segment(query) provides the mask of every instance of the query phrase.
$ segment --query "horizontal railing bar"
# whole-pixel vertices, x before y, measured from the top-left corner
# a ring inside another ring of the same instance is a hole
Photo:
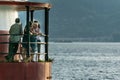
[[[35,35],[38,36],[36,35],[45,36],[47,35],[43,34],[0,34],[0,36],[2,36],[7,35],[5,36],[10,35]]]
[[[47,54],[45,53],[31,53],[33,52],[29,53],[34,55],[35,54]],[[6,52],[0,52],[0,54],[9,54]],[[18,54],[22,54],[22,52],[18,52],[20,53],[15,53]]]
[[[30,53],[31,55],[35,55],[36,54],[38,55],[43,54],[47,54],[45,53],[37,53],[33,54],[35,53]]]
[[[36,55],[47,54],[45,53],[35,53],[35,54],[31,52],[30,54],[33,55],[38,54]],[[4,55],[9,53],[0,52],[0,55]],[[21,53],[15,53],[17,54],[21,54],[22,56],[23,52],[19,52]]]
[[[45,42],[28,42],[31,44],[36,44],[34,43],[41,44],[48,44]],[[21,42],[21,43],[25,44],[23,43],[29,43],[27,42]]]
[[[24,35],[22,34],[0,34],[0,36],[7,35]]]
[[[0,52],[0,56],[2,54],[7,54],[9,53]],[[17,54],[21,54],[23,52],[19,53],[15,53]]]
[[[23,43],[24,44],[28,43],[33,44],[35,43],[40,44],[48,44],[45,42],[18,42],[22,44]],[[17,42],[0,42],[0,44],[9,44],[12,43],[10,44],[15,43],[19,43]]]

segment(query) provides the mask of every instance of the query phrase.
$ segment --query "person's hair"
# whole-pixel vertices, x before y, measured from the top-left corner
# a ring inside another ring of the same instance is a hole
[[[35,20],[34,23],[38,23],[38,28],[40,28],[40,26],[39,21]]]
[[[40,24],[38,24],[38,28],[40,28]]]
[[[29,26],[33,25],[32,24],[32,21],[29,21]]]
[[[34,23],[33,21],[32,25],[37,25],[38,27],[38,23]]]
[[[19,23],[20,21],[19,17],[18,19],[17,17],[15,20],[16,23]]]
[[[36,20],[33,22],[38,23],[38,21]]]

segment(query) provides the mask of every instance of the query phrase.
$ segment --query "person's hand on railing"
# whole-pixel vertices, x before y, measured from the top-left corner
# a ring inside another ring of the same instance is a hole
[[[46,36],[46,35],[42,33],[42,36]]]
[[[45,34],[41,33],[37,34],[41,36],[47,36]]]

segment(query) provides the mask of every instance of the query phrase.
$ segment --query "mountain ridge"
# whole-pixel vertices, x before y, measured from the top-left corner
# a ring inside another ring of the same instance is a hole
[[[48,2],[52,4],[53,6],[51,10],[50,11],[50,27],[49,25],[50,33],[50,38],[83,38],[87,39],[91,38],[95,39],[98,38],[105,38],[105,41],[108,37],[111,41],[119,41],[119,38],[117,38],[116,39],[116,35],[119,37],[120,33],[120,4],[119,6],[120,2],[119,0],[77,0],[73,1],[69,0],[69,2],[65,0],[42,0],[40,1],[47,2]],[[40,0],[36,0],[34,1],[38,1]],[[34,0],[30,0],[32,1]]]

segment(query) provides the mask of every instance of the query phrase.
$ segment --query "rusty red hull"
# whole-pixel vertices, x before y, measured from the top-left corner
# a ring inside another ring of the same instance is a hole
[[[29,63],[0,63],[0,80],[51,80],[51,73],[50,75],[51,71],[51,63],[49,62],[31,62]]]

